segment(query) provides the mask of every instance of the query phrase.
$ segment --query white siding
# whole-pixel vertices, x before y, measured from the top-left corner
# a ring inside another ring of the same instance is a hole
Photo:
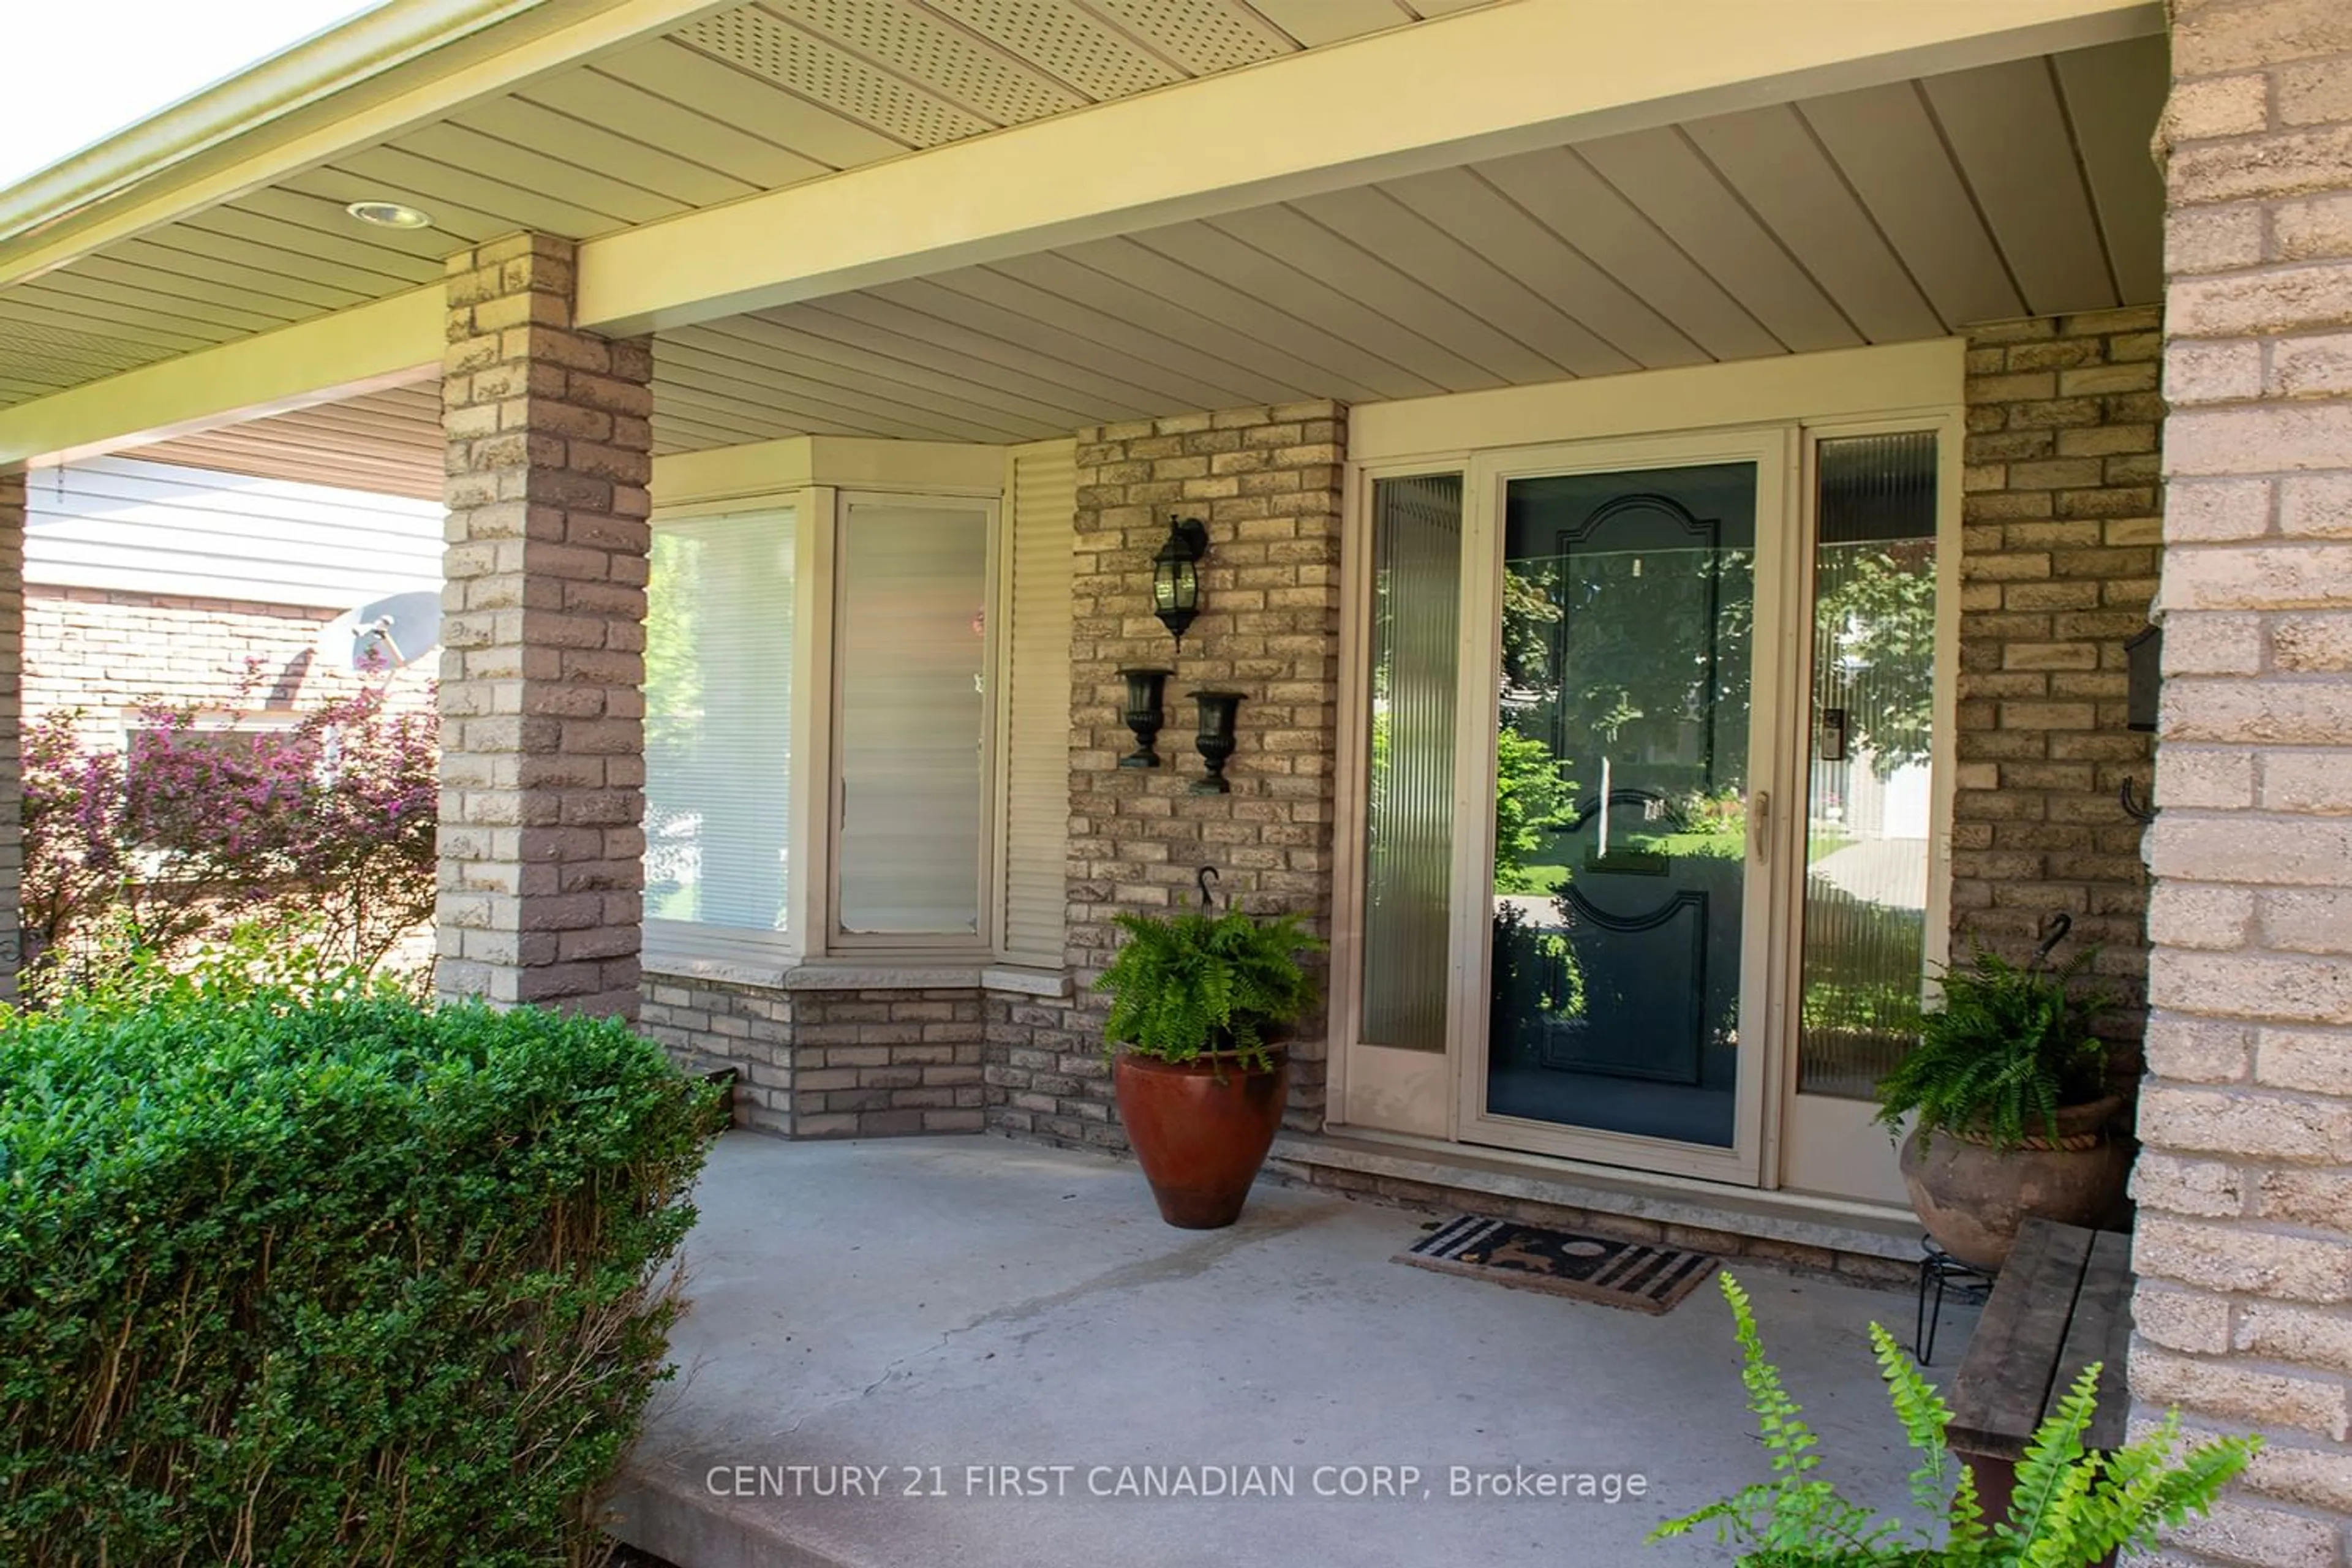
[[[441,587],[443,508],[436,502],[110,458],[36,471],[27,477],[26,583],[144,595],[195,596],[342,610],[394,593]]]
[[[1007,503],[1009,581],[1004,598],[1010,631],[1003,744],[1006,780],[1001,922],[1003,955],[1010,962],[1060,969],[1065,962],[1066,868],[1068,832],[1068,745],[1071,724],[1072,590],[1074,571],[1075,443],[1060,440],[1021,448],[1013,455]]]

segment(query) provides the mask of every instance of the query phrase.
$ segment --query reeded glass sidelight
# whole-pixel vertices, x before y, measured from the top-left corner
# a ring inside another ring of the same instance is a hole
[[[1813,562],[1811,712],[1799,1072],[1801,1092],[1861,1099],[1914,1042],[1923,985],[1928,895],[1937,602],[1936,509],[1937,437],[1925,431],[1822,440],[1818,448],[1818,539]]]

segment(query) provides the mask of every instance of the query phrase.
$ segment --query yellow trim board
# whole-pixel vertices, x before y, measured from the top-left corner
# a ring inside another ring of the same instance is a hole
[[[436,283],[374,302],[118,374],[0,411],[0,472],[38,459],[68,460],[272,415],[428,378],[438,373],[446,321],[446,290]]]
[[[1722,428],[1766,423],[1877,416],[1915,410],[1941,411],[1961,401],[1966,341],[1942,337],[1908,343],[1830,351],[1356,405],[1349,411],[1349,456],[1356,463],[1385,463],[1558,441]]]
[[[657,457],[654,462],[652,493],[657,515],[673,516],[719,509],[735,502],[760,502],[812,486],[992,498],[1002,493],[1006,468],[1006,447],[854,437],[814,436],[791,437]]]

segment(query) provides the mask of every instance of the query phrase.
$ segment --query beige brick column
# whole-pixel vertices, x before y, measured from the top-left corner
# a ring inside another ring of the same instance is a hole
[[[644,340],[609,341],[572,327],[573,247],[546,237],[518,236],[451,258],[448,278],[449,332],[443,370],[448,465],[442,711],[441,889],[437,909],[439,993],[635,1017],[638,1003],[643,836],[642,688],[650,475],[651,346]]]
[[[2217,1517],[2181,1531],[2168,1562],[2342,1568],[2352,1507],[2352,8],[2339,0],[2175,0],[2174,86],[2164,131],[2168,154],[2165,552],[2161,570],[2167,679],[2155,792],[2163,814],[2151,832],[2149,1077],[2141,1101],[2134,1393],[2149,1405],[2179,1404],[2198,1426],[2264,1430],[2273,1445]]]
[[[23,556],[26,513],[26,479],[22,474],[0,475],[0,999],[13,1000],[16,994],[16,974],[22,959],[20,892],[23,861],[21,725],[24,660]]]

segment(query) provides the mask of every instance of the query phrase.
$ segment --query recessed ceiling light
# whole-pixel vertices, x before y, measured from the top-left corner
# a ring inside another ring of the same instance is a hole
[[[417,208],[392,201],[366,200],[349,204],[346,209],[351,216],[364,223],[394,229],[410,230],[430,227],[432,221],[428,214]]]

